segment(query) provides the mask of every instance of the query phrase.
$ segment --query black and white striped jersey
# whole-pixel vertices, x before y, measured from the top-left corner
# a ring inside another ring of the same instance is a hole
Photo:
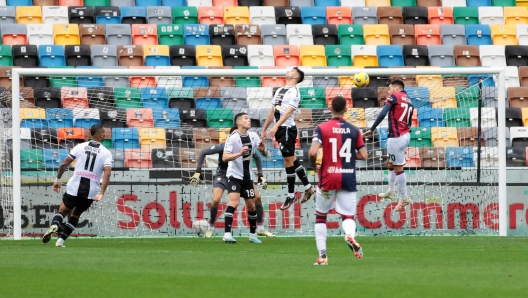
[[[294,86],[290,87],[285,87],[279,88],[276,92],[272,101],[272,103],[274,110],[274,118],[275,122],[279,121],[279,120],[291,105],[296,111],[299,109],[300,98],[300,94],[298,88]],[[294,117],[293,112],[290,116],[281,126],[290,127],[295,126]]]
[[[251,158],[253,154],[257,149],[258,145],[261,141],[259,136],[256,133],[249,131],[244,135],[237,130],[230,134],[225,143],[224,152],[231,153],[229,154],[239,153],[244,146],[248,146],[249,150],[242,156],[228,163],[227,177],[232,177],[243,180],[252,180],[253,178]]]

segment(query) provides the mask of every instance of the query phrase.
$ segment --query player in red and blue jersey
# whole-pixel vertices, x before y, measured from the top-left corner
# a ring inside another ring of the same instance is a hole
[[[319,179],[316,196],[316,222],[315,227],[316,241],[319,257],[314,265],[327,265],[326,243],[327,233],[326,221],[327,213],[335,206],[335,211],[342,216],[342,228],[345,234],[345,240],[357,258],[361,258],[363,254],[362,249],[358,242],[354,239],[356,227],[354,219],[356,212],[356,185],[355,164],[356,160],[367,160],[367,153],[361,133],[358,128],[344,120],[343,116],[346,110],[347,103],[345,97],[337,96],[331,102],[332,119],[318,126],[314,131],[313,141],[309,153],[310,162],[314,169],[318,169]],[[320,167],[316,167],[318,151],[321,146],[324,155]]]
[[[400,201],[393,211],[399,211],[408,205],[413,201],[407,196],[406,177],[403,168],[405,164],[405,153],[410,141],[410,131],[412,120],[413,108],[412,101],[408,98],[407,94],[404,90],[404,83],[399,80],[393,80],[389,86],[389,94],[383,109],[370,129],[365,132],[365,136],[370,135],[387,115],[389,115],[389,133],[387,143],[387,164],[389,172],[388,183],[389,181],[389,189],[387,192],[378,194],[381,198],[396,199],[395,188],[397,182],[400,194]]]

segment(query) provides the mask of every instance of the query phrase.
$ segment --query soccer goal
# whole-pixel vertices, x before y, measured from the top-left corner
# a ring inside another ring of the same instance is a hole
[[[61,201],[62,195],[54,193],[51,188],[58,166],[75,145],[90,139],[88,127],[100,122],[107,128],[107,140],[103,143],[113,154],[114,163],[109,190],[102,201],[94,204],[83,217],[76,230],[77,236],[192,236],[192,220],[208,218],[213,182],[218,156],[208,156],[203,165],[205,181],[195,188],[189,185],[200,151],[226,139],[235,114],[245,110],[251,117],[253,128],[258,134],[270,109],[275,90],[285,84],[285,67],[245,67],[232,69],[196,67],[84,68],[0,68],[0,86],[7,87],[2,96],[1,185],[0,234],[16,239],[44,234]],[[360,128],[370,127],[383,107],[389,80],[399,78],[406,84],[405,89],[414,106],[410,146],[407,151],[405,168],[409,193],[413,203],[397,213],[391,212],[397,202],[381,200],[377,194],[387,190],[386,144],[388,135],[387,121],[382,122],[373,135],[365,140],[369,158],[356,163],[358,187],[357,219],[359,235],[457,235],[472,234],[505,235],[512,229],[512,215],[507,219],[511,206],[524,211],[508,193],[523,192],[519,166],[526,166],[525,147],[516,146],[512,140],[528,137],[521,127],[524,116],[507,116],[521,122],[506,129],[506,77],[504,68],[361,68],[299,67],[306,72],[304,81],[299,85],[300,105],[294,116],[298,129],[296,157],[309,172],[310,182],[318,181],[307,156],[314,127],[330,118],[328,104],[333,97],[340,95],[346,98],[349,105],[345,119]],[[274,140],[266,140],[269,156],[262,158],[263,172],[269,187],[261,191],[266,228],[279,235],[312,235],[315,215],[313,200],[303,204],[297,203],[287,210],[278,210],[287,193],[284,165],[278,145]],[[245,210],[241,204],[234,217],[233,234],[248,234]],[[352,75],[363,71],[370,75],[369,87],[355,88]],[[339,215],[332,213],[328,222],[329,234],[340,235]],[[216,222],[217,234],[222,231],[226,197],[225,193]],[[71,174],[71,170],[62,177],[64,185]],[[298,180],[298,196],[304,190]],[[506,189],[506,181],[513,184]]]

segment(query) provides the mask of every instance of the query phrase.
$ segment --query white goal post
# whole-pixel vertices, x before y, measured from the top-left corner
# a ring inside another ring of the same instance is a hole
[[[21,121],[19,112],[20,108],[20,78],[26,76],[36,77],[55,76],[126,76],[219,76],[246,76],[250,77],[269,76],[284,76],[284,69],[209,69],[205,70],[197,69],[73,69],[22,68],[12,68],[12,132],[20,132]],[[332,69],[305,69],[305,76],[351,76],[358,72],[365,72],[372,77],[384,75],[449,75],[454,73],[464,75],[487,74],[494,75],[497,79],[495,83],[499,99],[506,98],[505,68],[495,67],[455,68],[426,68],[354,68]],[[504,100],[498,100],[497,126],[498,130],[498,200],[499,210],[499,236],[506,236],[508,229],[508,211],[506,181],[507,174],[506,167],[506,139],[505,133],[506,121]],[[12,155],[13,213],[13,235],[15,240],[20,240],[22,236],[22,206],[21,137],[19,133],[13,133]]]

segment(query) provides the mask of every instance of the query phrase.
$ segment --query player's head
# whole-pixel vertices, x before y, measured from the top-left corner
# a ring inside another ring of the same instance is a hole
[[[250,119],[248,114],[244,112],[242,112],[235,115],[234,120],[235,125],[234,128],[236,129],[240,129],[240,128],[244,129],[248,129],[251,128],[251,119]]]
[[[403,81],[397,79],[392,81],[391,81],[389,85],[390,92],[396,92],[403,91],[405,86],[404,85]]]
[[[345,98],[341,96],[337,96],[333,98],[331,102],[331,109],[332,113],[336,116],[342,116],[345,112],[347,108],[347,102]]]
[[[96,124],[91,127],[90,131],[92,138],[93,139],[100,142],[104,140],[106,136],[106,131],[103,125],[99,124]]]
[[[304,80],[304,72],[298,68],[297,67],[293,67],[291,70],[286,73],[286,81],[295,80],[295,84],[299,84],[300,83]]]

